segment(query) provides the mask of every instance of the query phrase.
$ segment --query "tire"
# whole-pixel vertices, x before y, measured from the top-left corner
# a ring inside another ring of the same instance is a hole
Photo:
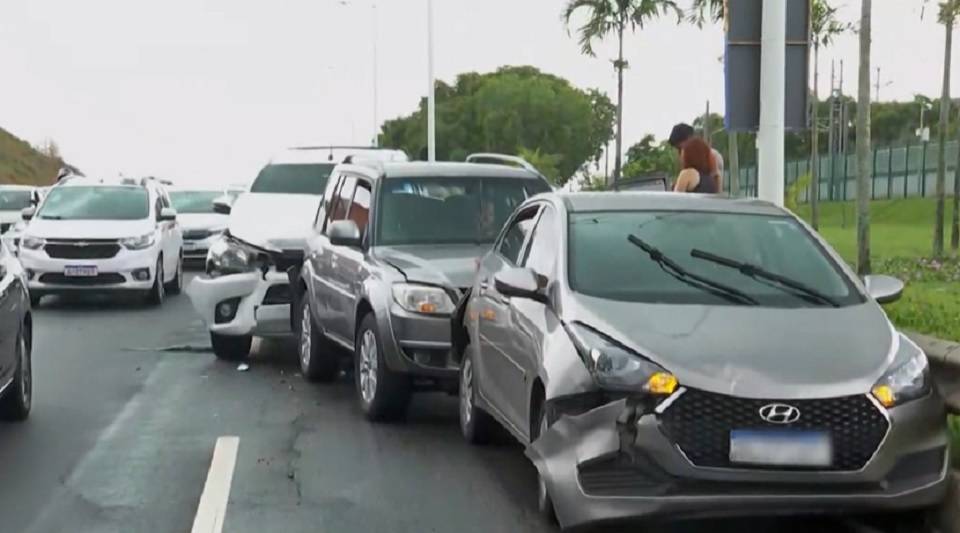
[[[182,292],[183,282],[183,261],[182,254],[180,254],[177,265],[176,275],[172,281],[166,284],[165,291],[172,295],[177,295]]]
[[[216,357],[221,360],[230,361],[244,360],[248,357],[252,343],[252,336],[231,336],[223,335],[211,332],[210,335],[212,348]]]
[[[477,397],[474,358],[469,345],[466,350],[466,355],[461,364],[459,390],[460,406],[459,413],[461,433],[466,441],[471,444],[478,445],[487,444],[495,438],[497,428],[495,420],[486,412],[479,408],[476,402]]]
[[[301,372],[306,380],[312,382],[332,382],[338,377],[340,368],[338,355],[329,344],[321,331],[316,325],[311,313],[308,299],[304,293],[301,298],[300,322],[298,330],[299,339],[298,350]]]
[[[355,381],[360,408],[367,419],[374,422],[396,421],[404,416],[410,400],[411,392],[411,383],[408,376],[391,371],[386,365],[374,315],[370,313],[363,318],[357,334],[355,345]]]
[[[43,297],[43,295],[41,294],[30,293],[30,299],[31,307],[35,308],[39,307]]]
[[[4,395],[0,400],[0,419],[7,421],[23,421],[27,419],[31,410],[33,390],[32,377],[32,360],[30,344],[24,336],[23,330],[17,336],[17,365],[14,375],[13,383],[9,386]]]
[[[165,285],[163,281],[164,274],[162,258],[161,256],[157,262],[153,286],[148,290],[146,298],[148,304],[156,306],[162,305],[165,295]]]
[[[556,525],[558,523],[553,502],[543,477],[538,470],[537,481],[537,501],[538,513],[545,522],[552,525]],[[532,436],[531,442],[536,440],[548,427],[546,416],[542,407],[537,408],[539,421],[536,427],[536,434]]]

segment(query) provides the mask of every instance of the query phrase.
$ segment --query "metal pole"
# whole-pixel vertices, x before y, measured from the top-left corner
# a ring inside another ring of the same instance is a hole
[[[871,198],[876,200],[876,181],[877,171],[876,173],[877,165],[877,154],[878,150],[876,146],[874,146],[873,151],[873,171],[871,177]]]
[[[892,188],[893,166],[893,148],[891,144],[888,148],[888,171],[887,194],[887,199],[891,199],[892,195]]]
[[[378,85],[379,81],[378,56],[378,14],[377,5],[375,1],[372,2],[373,26],[373,111],[374,131],[373,146],[380,147],[379,136],[380,129],[378,108],[379,98],[379,89]]]
[[[786,1],[763,2],[761,42],[760,109],[758,139],[758,197],[781,207],[784,202],[784,143],[786,78],[785,73],[786,39]]]
[[[436,116],[434,60],[434,32],[433,9],[433,0],[427,0],[428,66],[428,128],[428,161],[432,162],[436,161]]]
[[[920,198],[926,198],[926,165],[928,142],[924,140],[923,145],[923,149],[921,161],[920,188]]]
[[[908,143],[906,147],[904,171],[903,199],[908,197],[909,172],[910,150],[911,146],[908,141]]]
[[[828,196],[829,201],[833,201],[835,197],[835,142],[836,144],[835,134],[835,61],[831,60],[831,74],[829,104],[828,148],[830,172]]]

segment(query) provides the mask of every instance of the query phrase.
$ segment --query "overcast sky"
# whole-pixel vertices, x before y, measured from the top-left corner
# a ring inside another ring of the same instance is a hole
[[[0,0],[0,126],[35,144],[47,138],[56,140],[67,160],[90,173],[165,176],[182,183],[250,181],[271,154],[290,144],[368,143],[374,132],[373,91],[373,38],[379,40],[379,119],[410,113],[426,90],[426,0],[376,0],[376,18],[369,0],[223,0]],[[610,62],[613,46],[600,46],[598,58],[583,57],[560,19],[563,0],[435,0],[437,77],[451,82],[462,71],[491,71],[499,66],[527,64],[567,78],[581,88],[597,87],[615,95],[615,76]],[[669,20],[655,23],[628,39],[627,54],[632,67],[626,79],[625,142],[628,146],[648,131],[664,138],[672,124],[701,113],[708,99],[714,109],[723,110],[722,35],[720,27],[698,29]],[[910,99],[914,93],[939,94],[944,32],[929,15],[921,21],[918,0],[875,0],[873,65],[882,67],[882,99]],[[844,59],[848,94],[855,92],[857,43],[852,35],[821,54],[821,92],[827,91],[830,58]],[[846,21],[858,19],[859,0],[836,0]]]

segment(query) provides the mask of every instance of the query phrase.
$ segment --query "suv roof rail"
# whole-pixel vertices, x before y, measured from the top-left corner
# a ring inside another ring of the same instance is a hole
[[[385,169],[384,162],[375,158],[366,158],[361,154],[352,154],[344,158],[342,164],[361,166],[373,169],[380,174],[385,174]]]
[[[491,162],[495,164],[517,166],[533,173],[543,178],[542,173],[533,165],[521,157],[512,155],[493,153],[476,153],[467,155],[466,162],[471,163]]]

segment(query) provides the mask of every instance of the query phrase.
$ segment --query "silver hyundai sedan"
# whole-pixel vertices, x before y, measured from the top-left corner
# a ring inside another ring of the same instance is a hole
[[[830,247],[793,214],[765,202],[661,193],[552,193],[531,198],[517,210],[479,266],[475,282],[454,320],[455,345],[462,356],[460,393],[461,429],[467,440],[478,443],[488,439],[497,421],[521,441],[539,472],[539,509],[565,528],[591,523],[661,517],[865,512],[913,510],[937,505],[944,497],[949,467],[944,405],[932,386],[926,354],[894,328],[879,305],[896,300],[904,288],[898,280],[878,275],[859,280]]]

